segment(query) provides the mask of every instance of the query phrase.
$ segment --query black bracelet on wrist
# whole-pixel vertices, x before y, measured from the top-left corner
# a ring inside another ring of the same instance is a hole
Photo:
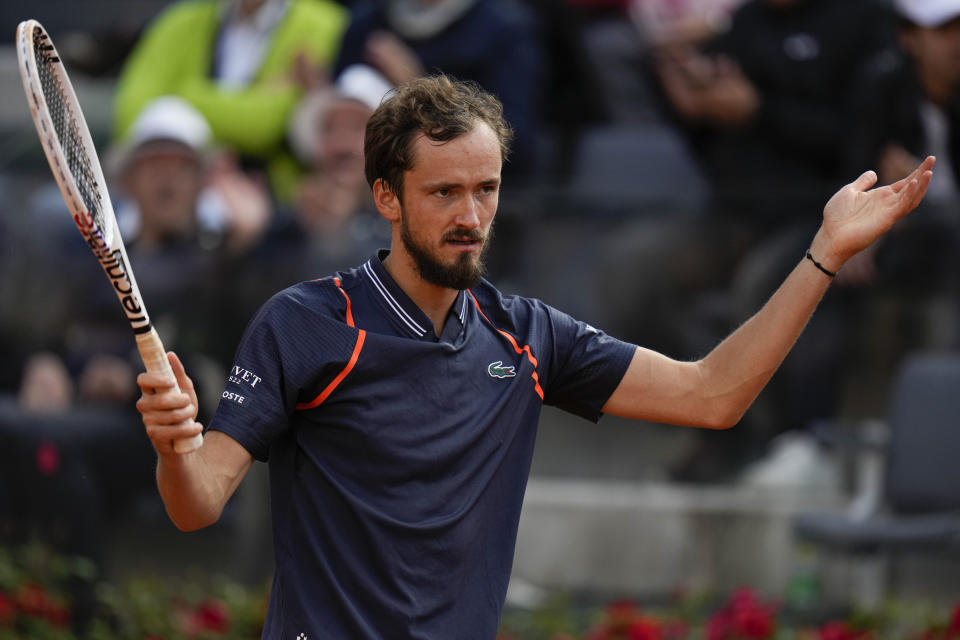
[[[836,276],[836,272],[833,272],[829,270],[816,260],[813,257],[809,250],[806,253],[805,258],[809,260],[822,272],[828,276],[832,278]]]

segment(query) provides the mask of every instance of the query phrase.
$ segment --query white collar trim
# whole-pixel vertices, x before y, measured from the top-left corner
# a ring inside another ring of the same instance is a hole
[[[426,334],[426,330],[409,315],[397,301],[389,291],[377,275],[371,266],[370,261],[367,261],[363,266],[364,270],[370,278],[376,288],[388,305],[408,328],[421,338]]]

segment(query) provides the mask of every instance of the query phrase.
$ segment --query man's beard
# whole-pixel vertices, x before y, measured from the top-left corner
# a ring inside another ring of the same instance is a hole
[[[478,229],[457,228],[444,234],[443,241],[467,238],[482,243],[480,252],[474,261],[473,254],[466,252],[460,254],[453,265],[445,265],[439,261],[426,246],[419,244],[413,236],[407,223],[405,214],[400,223],[401,240],[406,250],[413,259],[417,270],[421,278],[432,285],[457,290],[473,288],[479,284],[485,273],[484,260],[493,236],[492,224],[486,235]]]

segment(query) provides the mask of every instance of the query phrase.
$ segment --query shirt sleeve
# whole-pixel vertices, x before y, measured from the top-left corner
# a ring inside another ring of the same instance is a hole
[[[551,307],[545,306],[553,340],[553,348],[546,379],[544,403],[596,422],[602,415],[602,408],[621,381],[636,349],[634,345],[619,340],[593,327]]]
[[[223,431],[238,441],[258,460],[267,461],[272,443],[290,428],[291,417],[298,403],[313,396],[341,373],[349,362],[359,335],[358,330],[349,326],[327,309],[313,308],[302,299],[302,291],[287,291],[267,302],[250,323],[240,343],[216,412],[209,429]]]

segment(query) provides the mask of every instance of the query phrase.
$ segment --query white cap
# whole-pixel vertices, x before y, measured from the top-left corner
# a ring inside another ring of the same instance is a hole
[[[893,5],[898,14],[918,26],[932,28],[938,27],[960,16],[960,0],[894,0]]]
[[[338,100],[348,99],[361,103],[374,111],[394,87],[381,73],[369,66],[361,64],[353,64],[343,70],[332,86],[313,92],[304,98],[290,119],[288,127],[288,139],[293,150],[302,161],[309,164],[313,161],[322,133],[318,125],[320,119],[324,114]]]
[[[135,155],[137,150],[147,143],[155,141],[169,141],[181,144],[200,156],[204,156],[209,149],[212,141],[212,130],[204,116],[185,100],[175,96],[163,96],[152,101],[143,108],[126,135],[112,153],[111,164],[114,170],[121,170]]]
[[[361,64],[353,64],[344,69],[335,81],[335,88],[343,97],[352,98],[365,104],[374,110],[379,106],[388,93],[392,91],[394,87],[381,73],[369,66]]]

